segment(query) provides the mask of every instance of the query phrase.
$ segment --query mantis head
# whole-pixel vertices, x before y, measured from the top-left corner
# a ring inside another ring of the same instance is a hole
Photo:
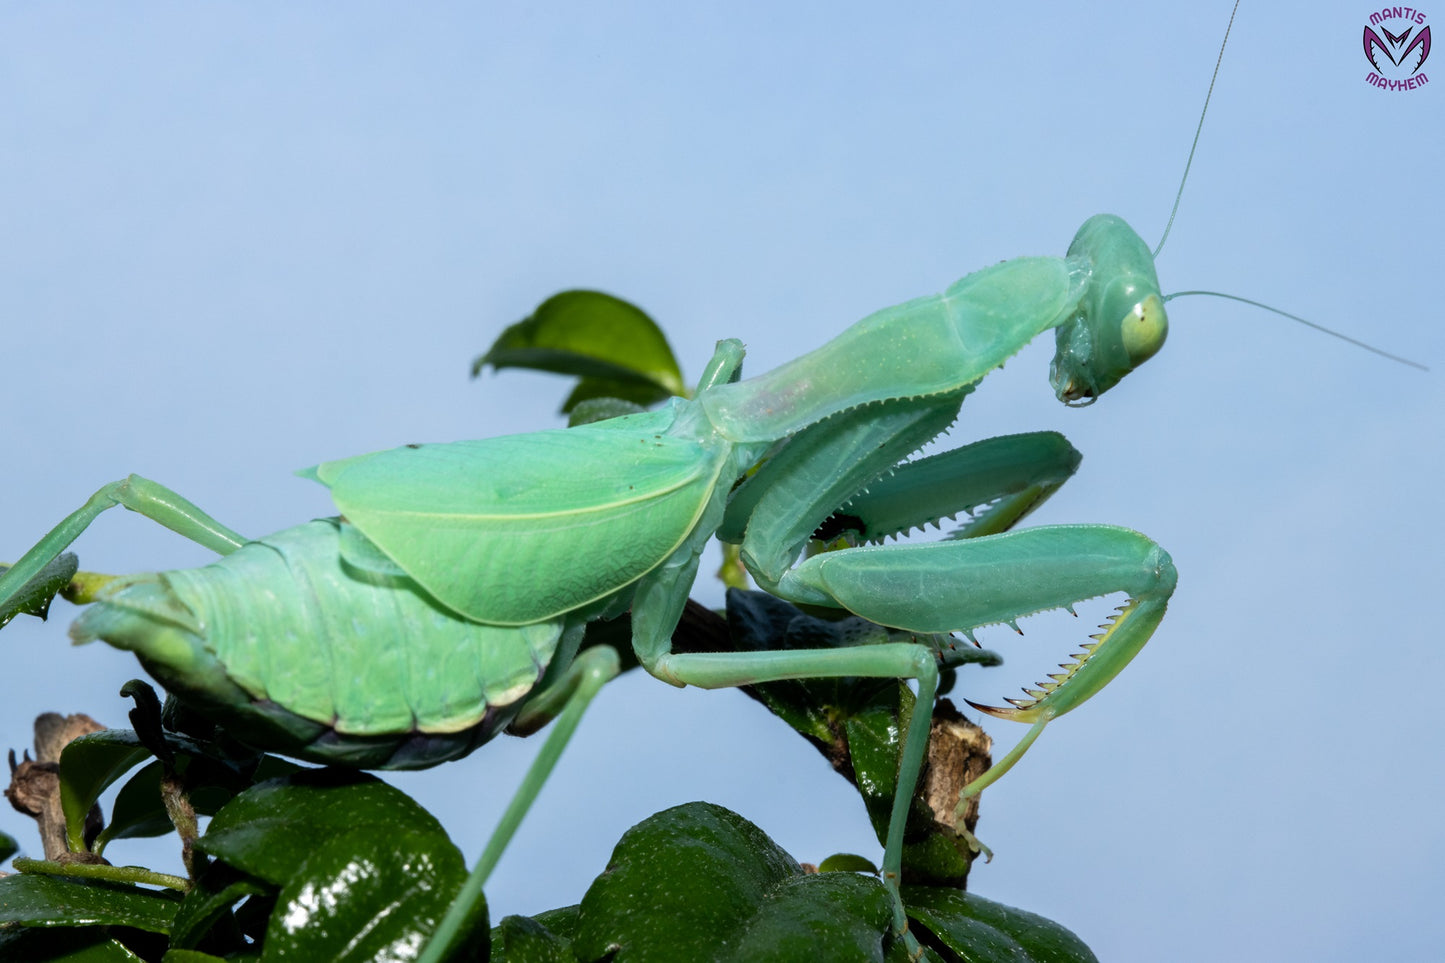
[[[1088,269],[1088,281],[1075,314],[1056,327],[1056,354],[1051,365],[1050,380],[1058,399],[1068,405],[1086,406],[1158,351],[1167,336],[1167,321],[1150,248],[1122,219],[1112,215],[1095,215],[1079,229],[1068,250],[1069,260],[1083,263]]]

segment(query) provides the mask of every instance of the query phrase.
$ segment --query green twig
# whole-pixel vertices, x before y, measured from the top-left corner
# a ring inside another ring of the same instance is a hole
[[[39,875],[63,876],[135,884],[152,885],[187,893],[191,883],[184,878],[139,867],[121,867],[105,865],[59,862],[21,858],[16,858],[12,864],[18,872]]]

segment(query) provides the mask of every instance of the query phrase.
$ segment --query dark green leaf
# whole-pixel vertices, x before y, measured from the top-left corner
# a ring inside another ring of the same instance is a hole
[[[538,919],[519,916],[507,916],[491,932],[491,960],[495,963],[577,963],[569,939],[552,931]]]
[[[946,947],[972,963],[1096,963],[1096,957],[1070,930],[1038,915],[1003,905],[963,891],[937,887],[906,887],[904,896],[910,918],[925,927]]]
[[[848,717],[843,724],[855,779],[880,843],[885,840],[895,797],[903,737],[917,702],[905,684],[895,683],[880,700]],[[915,792],[904,833],[903,874],[904,881],[963,887],[975,854],[953,834],[951,806],[955,804],[963,770],[955,766],[951,771],[925,770]],[[949,734],[940,731],[940,720],[958,715],[946,701],[940,703],[934,718],[930,754],[936,753]],[[937,814],[930,809],[928,796],[939,783],[954,783],[948,812]],[[973,775],[981,774],[983,768],[977,768]]]
[[[240,873],[223,863],[211,863],[185,896],[174,918],[171,943],[173,948],[193,948],[202,945],[202,941],[219,935],[229,938],[239,935],[239,929],[233,926],[224,934],[217,934],[218,922],[228,915],[235,904],[246,898],[273,892],[274,888],[254,878]]]
[[[255,782],[301,768],[274,757],[265,757],[264,764],[255,776],[248,776],[231,763],[212,756],[181,752],[175,754],[176,770],[182,780],[190,803],[199,815],[213,815],[224,805]],[[100,842],[107,842],[114,839],[164,835],[174,830],[160,795],[160,782],[164,767],[159,761],[154,761],[134,774],[121,788],[114,803],[109,824],[101,835]]]
[[[304,770],[254,786],[220,809],[196,844],[198,849],[225,861],[241,871],[277,885],[285,885],[319,840],[329,839],[351,830],[364,828],[385,839],[399,832],[422,832],[446,840],[445,832],[433,816],[400,791],[365,773],[339,769]]]
[[[587,377],[580,380],[569,394],[561,409],[564,414],[570,414],[580,405],[604,400],[635,406],[633,410],[641,410],[665,400],[673,395],[659,384],[592,377]]]
[[[85,926],[120,925],[151,932],[168,933],[179,903],[177,894],[157,892],[126,885],[74,880],[56,876],[29,874],[17,874],[0,878],[0,923],[17,923],[29,926]]]
[[[568,427],[574,427],[641,412],[645,409],[643,405],[615,397],[599,397],[582,401],[575,405],[565,405],[563,410],[569,414]]]
[[[78,559],[73,553],[63,553],[45,566],[0,607],[0,627],[4,626],[18,614],[25,614],[44,619],[48,616],[49,607],[55,596],[68,585],[78,569]],[[8,570],[9,566],[0,566],[0,574]]]
[[[86,815],[104,790],[137,764],[150,757],[149,751],[143,747],[134,732],[127,730],[102,730],[76,739],[67,744],[61,754],[60,769],[61,802],[66,821],[70,849],[77,852],[85,850],[82,834]]]
[[[472,363],[473,377],[489,364],[495,368],[518,367],[653,386],[667,395],[684,395],[685,389],[673,352],[657,325],[641,309],[612,296],[597,291],[573,290],[559,293],[543,302],[530,317],[507,328],[490,349]]]
[[[84,849],[78,838],[86,813],[104,791],[133,767],[152,755],[132,730],[113,729],[87,734],[67,744],[61,755],[60,771],[62,803],[72,850]],[[180,735],[165,733],[164,740],[177,763],[178,771],[185,773],[196,765],[198,786],[228,788],[234,792],[250,784],[246,771],[256,764],[255,757],[237,764],[217,757],[215,748]],[[136,788],[127,798],[124,808],[117,800],[117,810],[125,825],[119,829],[113,826],[104,833],[105,841],[123,835],[145,835],[134,830],[152,821]],[[200,799],[205,800],[208,793],[202,791]],[[159,832],[165,832],[169,819]],[[159,805],[158,791],[154,801]]]
[[[234,918],[240,932],[252,940],[258,948],[264,939],[279,891],[260,896],[252,896],[235,907]],[[259,961],[259,949],[255,955]]]
[[[175,765],[174,754],[166,739],[162,726],[162,707],[154,688],[142,679],[131,679],[122,686],[120,693],[121,697],[133,699],[136,705],[127,713],[133,729],[140,743],[166,765]]]
[[[560,937],[570,942],[575,938],[580,912],[580,904],[574,905],[543,912],[536,915],[533,919]]]
[[[162,959],[162,963],[227,963],[227,958],[220,957],[198,951],[185,949],[169,949]]]
[[[889,898],[879,880],[846,873],[804,874],[799,864],[750,823],[730,811],[706,803],[691,803],[660,813],[629,830],[616,847],[606,872],[593,883],[581,905],[575,948],[579,959],[596,960],[615,950],[611,960],[713,960],[718,961],[885,960],[891,947]]]
[[[312,847],[304,862],[282,890],[271,919],[261,960],[323,960],[340,963],[414,960],[458,891],[467,873],[459,851],[442,836],[431,832],[378,832],[375,826],[340,834]],[[487,952],[485,908],[472,929],[471,952],[456,959],[485,961]]]
[[[795,606],[765,592],[727,591],[727,626],[733,648],[740,651],[764,651],[782,649],[821,649],[893,641],[887,629],[856,617],[831,621],[810,616]],[[887,700],[896,680],[851,678],[794,680],[746,687],[745,691],[802,734],[825,749],[825,754],[836,759],[842,720],[881,699]]]
[[[746,691],[816,745],[829,761],[859,788],[880,843],[885,840],[896,789],[902,739],[914,708],[914,697],[906,682],[894,679],[842,678],[792,681],[745,687]],[[903,868],[905,881],[963,886],[974,855],[953,833],[953,808],[962,784],[956,781],[965,773],[981,774],[976,761],[986,759],[986,738],[980,738],[977,758],[960,751],[951,754],[945,767],[926,768],[914,795],[904,836]],[[832,621],[811,616],[794,605],[763,592],[728,591],[727,625],[732,645],[738,650],[814,649],[895,641],[911,641],[913,637],[852,617]],[[930,756],[949,745],[958,746],[959,732],[977,732],[944,699],[935,710]],[[957,658],[991,663],[997,657],[985,650],[968,648]],[[936,798],[945,811],[935,813],[930,804]]]
[[[19,844],[14,838],[3,832],[0,832],[0,863],[9,858],[19,850]]]
[[[858,872],[876,875],[880,872],[879,868],[871,861],[859,855],[847,853],[840,853],[828,857],[819,864],[818,872]]]
[[[99,928],[35,927],[17,927],[0,930],[0,959],[10,963],[141,963],[142,959],[117,940],[110,937],[107,931]]]

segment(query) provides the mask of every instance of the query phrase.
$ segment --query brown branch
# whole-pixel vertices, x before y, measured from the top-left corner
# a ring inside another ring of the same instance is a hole
[[[66,716],[51,712],[38,716],[35,723],[35,758],[31,759],[28,752],[18,764],[13,749],[9,755],[12,779],[4,794],[16,810],[36,819],[46,861],[104,863],[103,859],[91,853],[72,853],[68,848],[65,819],[60,798],[59,763],[61,752],[68,743],[79,736],[107,728],[87,715],[77,714]],[[93,806],[87,817],[84,836],[87,841],[94,838],[103,826],[99,806]]]

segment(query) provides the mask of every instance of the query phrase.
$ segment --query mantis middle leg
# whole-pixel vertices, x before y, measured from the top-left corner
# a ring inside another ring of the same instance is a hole
[[[468,930],[468,921],[474,918],[484,885],[573,735],[585,710],[602,687],[620,672],[618,653],[607,645],[598,645],[581,651],[554,686],[533,694],[513,725],[521,732],[534,731],[555,718],[544,743],[515,793],[471,873],[438,926],[418,963],[437,963],[446,958],[457,938]],[[581,625],[570,631],[580,636]]]

